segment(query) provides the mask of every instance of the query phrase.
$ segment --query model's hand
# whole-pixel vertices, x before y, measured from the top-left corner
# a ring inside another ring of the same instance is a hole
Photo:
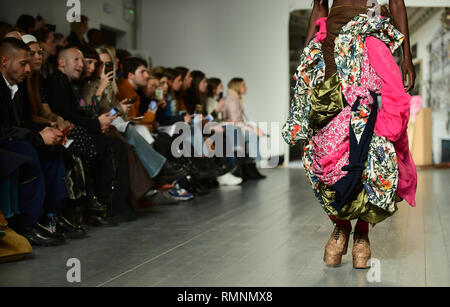
[[[409,59],[405,59],[401,65],[403,80],[404,83],[406,88],[405,91],[408,92],[413,89],[414,89],[416,75],[414,67],[411,60]],[[408,76],[409,83],[407,85],[406,82],[406,76]]]

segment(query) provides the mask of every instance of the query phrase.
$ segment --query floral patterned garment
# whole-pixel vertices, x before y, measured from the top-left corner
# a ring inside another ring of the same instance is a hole
[[[300,59],[300,64],[294,77],[297,85],[293,88],[294,96],[291,102],[288,119],[282,129],[282,136],[287,143],[292,146],[299,142],[303,142],[309,139],[312,135],[312,131],[309,127],[309,114],[311,109],[310,100],[310,93],[312,88],[320,84],[324,81],[325,71],[325,66],[321,46],[321,42],[315,42],[313,37],[302,52]]]
[[[343,91],[350,85],[360,86],[361,82],[361,69],[365,37],[372,36],[381,40],[389,47],[392,53],[401,45],[404,39],[404,35],[392,26],[389,18],[379,16],[370,18],[365,14],[361,14],[342,27],[339,37],[336,40],[334,54],[338,73],[340,77]]]
[[[360,85],[360,75],[364,44],[364,38],[368,36],[373,36],[385,42],[393,53],[400,46],[404,39],[404,35],[394,28],[390,22],[391,19],[379,16],[370,18],[365,14],[360,14],[354,18],[346,25],[342,29],[340,34],[335,43],[335,59],[343,90],[356,81],[356,85]],[[300,57],[300,63],[294,77],[296,83],[293,89],[294,95],[290,106],[288,119],[282,129],[281,133],[286,143],[292,146],[299,142],[306,142],[312,135],[312,131],[309,127],[308,115],[311,107],[309,98],[311,89],[324,81],[325,71],[325,65],[323,57],[321,42],[315,42],[315,35],[308,43],[304,49]]]
[[[338,181],[342,178],[347,175],[347,171],[342,171],[342,167],[349,165],[349,131],[350,127],[354,131],[357,141],[359,142],[365,129],[368,119],[371,113],[371,106],[374,102],[369,91],[380,94],[381,90],[381,81],[369,63],[367,48],[363,48],[363,61],[360,86],[351,85],[347,87],[343,94],[346,100],[349,105],[345,108],[324,128],[312,136],[313,144],[313,160],[312,169],[320,181],[330,186],[334,185]],[[350,111],[354,103],[360,97],[358,108],[355,112]]]
[[[325,127],[312,137],[312,170],[319,180],[327,185],[332,186],[343,177],[347,175],[348,171],[342,171],[341,168],[349,164],[349,145],[350,125],[352,114],[351,107],[348,106],[343,110]]]
[[[398,177],[399,173],[397,157],[393,143],[389,141],[384,137],[377,136],[374,132],[372,140],[370,144],[366,169],[363,173],[363,182],[364,188],[369,197],[369,202],[389,212],[395,212],[396,194],[398,183]]]
[[[309,126],[308,114],[311,108],[309,98],[311,89],[323,82],[325,69],[321,47],[321,43],[311,39],[301,56],[301,63],[294,78],[297,82],[294,91],[295,95],[290,110],[289,118],[282,131],[283,136],[288,144],[293,145],[299,141],[309,142],[304,149],[303,162],[306,173],[315,194],[327,214],[334,215],[325,205],[321,197],[320,182],[331,185],[347,174],[341,171],[341,167],[348,164],[348,131],[351,126],[359,142],[370,114],[370,107],[373,102],[369,90],[380,94],[381,83],[374,70],[370,65],[365,48],[364,40],[365,36],[373,36],[380,39],[388,45],[392,52],[400,45],[404,36],[390,24],[388,18],[380,17],[368,18],[366,14],[361,14],[345,25],[335,43],[335,58],[341,83],[343,94],[349,105],[323,129],[314,136]],[[369,149],[369,156],[362,178],[364,189],[368,195],[370,203],[386,211],[395,212],[395,194],[398,182],[398,165],[395,150],[392,143],[385,139],[374,134]],[[360,103],[357,112],[351,112],[351,107],[359,97]],[[339,157],[333,166],[333,157]]]

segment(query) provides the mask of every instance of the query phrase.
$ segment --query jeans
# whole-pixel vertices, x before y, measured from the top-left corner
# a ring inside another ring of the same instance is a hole
[[[160,172],[167,160],[154,149],[152,145],[147,142],[137,131],[133,125],[129,125],[124,135],[129,144],[133,147],[135,151],[148,173],[152,179],[156,177]]]
[[[2,142],[1,147],[5,149],[23,155],[28,156],[32,159],[20,168],[18,198],[20,211],[26,215],[26,226],[33,226],[43,214],[56,213],[62,201],[67,195],[64,183],[65,169],[63,161],[62,152],[55,147],[53,151],[46,148],[42,150],[38,153],[32,145],[26,142],[16,141],[12,142]]]
[[[18,196],[18,181],[19,171],[15,171],[9,178],[0,183],[0,210],[3,214],[6,219],[10,218],[21,213],[19,209]]]

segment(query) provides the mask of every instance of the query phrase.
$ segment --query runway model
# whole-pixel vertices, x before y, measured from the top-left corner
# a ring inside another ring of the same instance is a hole
[[[375,0],[335,0],[330,10],[328,0],[314,0],[305,47],[300,59],[300,64],[294,78],[296,82],[288,120],[281,131],[285,141],[292,146],[299,143],[304,143],[303,164],[315,195],[335,226],[324,252],[324,262],[329,266],[339,266],[343,255],[346,254],[352,227],[351,220],[357,220],[354,231],[352,256],[354,268],[361,269],[368,268],[371,255],[369,239],[369,224],[376,225],[392,215],[398,210],[397,203],[404,200],[414,208],[417,183],[417,173],[408,145],[407,127],[409,119],[411,97],[407,92],[414,88],[415,74],[411,57],[406,9],[403,0],[390,0],[389,9],[379,6]],[[401,45],[403,50],[403,60],[400,70],[392,55]]]

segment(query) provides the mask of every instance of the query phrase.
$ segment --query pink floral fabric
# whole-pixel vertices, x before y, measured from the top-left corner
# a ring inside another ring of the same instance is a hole
[[[417,171],[411,154],[409,148],[409,144],[407,132],[407,127],[409,120],[411,96],[404,91],[401,73],[388,47],[379,39],[372,37],[367,37],[366,42],[370,63],[380,78],[381,82],[382,107],[378,115],[375,127],[375,133],[393,142],[397,155],[399,167],[399,180],[397,194],[408,202],[412,207],[416,206],[415,197],[417,186]]]
[[[325,127],[319,131],[316,135],[312,137],[313,147],[313,156],[312,171],[320,181],[330,186],[336,183],[338,180],[347,175],[347,171],[342,171],[341,168],[349,164],[349,142],[351,113],[351,107],[347,106]]]
[[[380,94],[381,86],[381,81],[374,69],[370,66],[367,49],[368,48],[364,48],[363,61],[361,68],[361,77],[360,86],[352,85],[346,87],[343,92],[344,97],[349,105],[325,127],[312,137],[314,158],[311,168],[313,172],[320,181],[330,186],[333,185],[342,178],[347,175],[347,171],[342,171],[341,168],[349,164],[349,141],[350,129],[354,130],[357,140],[359,141],[363,133],[370,114],[370,107],[374,102],[370,94],[369,90]],[[360,97],[360,105],[356,112],[352,112],[352,108],[355,102]]]

